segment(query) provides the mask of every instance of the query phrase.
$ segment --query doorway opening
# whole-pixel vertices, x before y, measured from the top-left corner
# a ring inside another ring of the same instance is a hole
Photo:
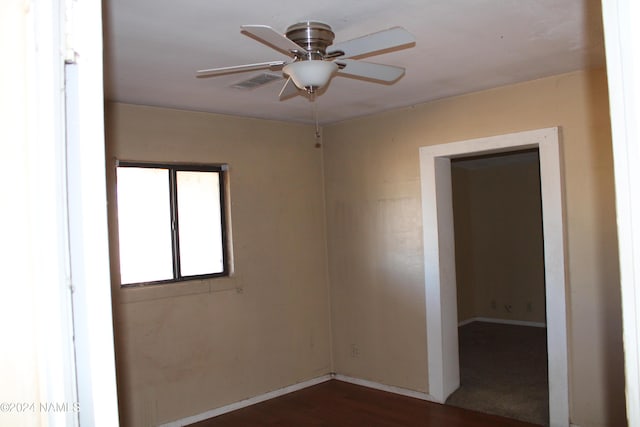
[[[445,404],[516,419],[540,425],[548,425],[548,387],[543,239],[538,148],[510,152],[452,159],[451,166],[454,230],[460,376],[460,387],[447,398]]]
[[[460,377],[458,347],[458,325],[451,175],[451,160],[461,157],[492,154],[519,150],[534,149],[539,150],[540,166],[540,187],[542,210],[544,261],[545,303],[547,330],[549,400],[549,423],[555,426],[569,426],[566,307],[564,223],[559,136],[559,128],[543,129],[424,147],[420,147],[420,160],[422,200],[426,318],[429,385],[429,394],[436,400],[442,403],[460,386]]]

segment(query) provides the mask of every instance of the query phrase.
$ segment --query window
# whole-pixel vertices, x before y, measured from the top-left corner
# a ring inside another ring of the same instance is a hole
[[[162,283],[228,275],[226,234],[224,181],[226,166],[211,166],[146,164],[119,162],[116,169],[118,226],[121,282],[121,286],[155,283]]]

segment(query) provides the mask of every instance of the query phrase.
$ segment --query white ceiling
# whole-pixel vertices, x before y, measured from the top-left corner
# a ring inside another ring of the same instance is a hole
[[[402,26],[416,37],[416,47],[371,57],[367,61],[407,67],[406,75],[393,85],[384,85],[343,77],[334,77],[325,93],[316,100],[320,123],[328,123],[503,85],[603,65],[604,61],[600,0],[324,0],[316,2],[240,0],[104,0],[105,90],[107,99],[113,101],[299,122],[314,122],[313,104],[301,95],[285,101],[277,100],[284,79],[250,90],[234,89],[232,85],[263,73],[258,71],[201,79],[195,78],[195,70],[290,58],[242,34],[239,27],[243,24],[265,24],[283,33],[290,24],[306,20],[322,21],[331,25],[339,42],[395,26]]]

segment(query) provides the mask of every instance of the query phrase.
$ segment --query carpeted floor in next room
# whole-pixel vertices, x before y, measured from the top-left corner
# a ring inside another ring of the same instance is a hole
[[[459,328],[459,344],[461,387],[448,398],[446,404],[450,405],[503,416],[545,426],[549,424],[547,361],[546,328],[510,325],[483,322],[473,322]]]

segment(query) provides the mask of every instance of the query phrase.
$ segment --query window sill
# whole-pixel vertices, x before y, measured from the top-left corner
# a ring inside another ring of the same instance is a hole
[[[202,279],[196,279],[187,281],[162,284],[146,285],[134,287],[119,287],[118,300],[120,304],[126,304],[166,298],[171,298],[192,295],[213,293],[217,292],[234,290],[241,292],[241,286],[240,282],[236,276],[229,276],[225,277],[221,277]]]

